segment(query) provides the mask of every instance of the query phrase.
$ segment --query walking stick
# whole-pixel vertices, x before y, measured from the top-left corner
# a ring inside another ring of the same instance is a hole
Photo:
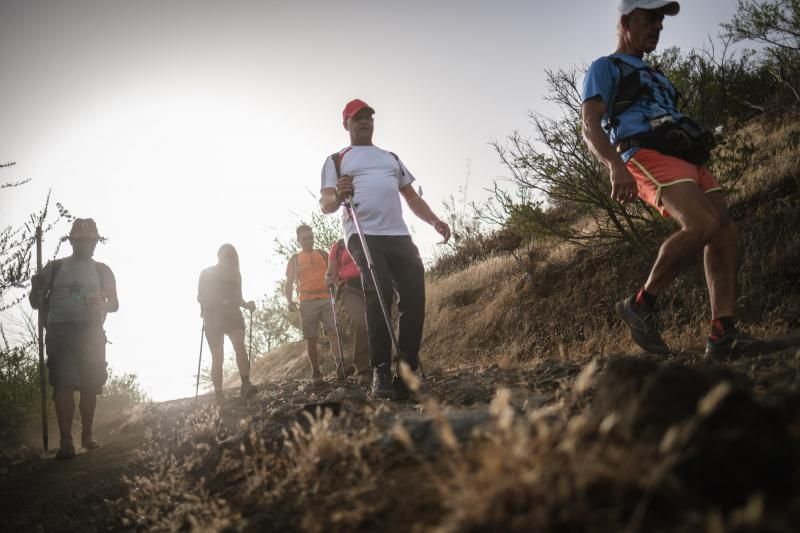
[[[37,320],[39,368],[42,428],[43,448],[46,453],[48,449],[48,432],[47,409],[46,387],[44,353],[44,323],[47,318],[44,314],[44,310],[40,303],[38,311]],[[36,247],[37,275],[42,271],[42,229],[40,224],[36,229],[35,235],[36,243]]]
[[[402,352],[399,347],[395,333],[391,323],[390,314],[383,297],[372,257],[368,247],[366,239],[357,216],[356,211],[352,203],[352,196],[345,199],[344,205],[354,225],[360,241],[378,297],[387,328],[389,332],[392,344],[397,354],[402,356]],[[421,359],[418,354],[418,363],[423,379],[425,379],[425,374]]]
[[[343,355],[343,348],[341,338],[341,333],[339,323],[338,313],[336,307],[335,296],[333,287],[330,285],[329,290],[330,299],[336,332],[338,346],[339,360],[339,377],[344,380],[346,377]]]
[[[248,371],[250,370],[252,362],[252,338],[253,316],[253,312],[254,311],[250,310],[249,332],[248,351]]]
[[[196,391],[195,400],[197,400],[199,391],[199,387],[200,373],[202,357],[203,343],[205,322],[203,320],[203,324],[201,328],[201,335],[199,355],[198,366],[197,370],[196,383]]]

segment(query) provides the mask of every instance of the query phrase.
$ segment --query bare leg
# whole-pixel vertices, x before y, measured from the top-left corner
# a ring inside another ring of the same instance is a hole
[[[72,441],[72,423],[74,412],[74,391],[70,388],[55,387],[54,392],[54,400],[61,441],[62,444]]]
[[[79,408],[81,416],[82,432],[81,436],[82,443],[86,443],[92,440],[93,427],[93,423],[97,402],[97,394],[90,392],[80,391],[80,399]]]
[[[713,319],[729,316],[733,316],[736,290],[736,269],[737,229],[728,212],[722,192],[716,191],[708,194],[708,198],[717,210],[721,221],[720,229],[714,237],[706,246],[704,252],[704,263]]]
[[[720,233],[722,223],[719,211],[707,196],[693,183],[679,183],[663,189],[661,199],[667,210],[680,226],[680,230],[674,234],[663,243],[644,289],[656,295],[686,268],[698,253]]]
[[[224,356],[224,335],[221,333],[206,331],[206,338],[212,358],[212,368],[211,372],[212,382],[216,393],[219,394],[222,390],[222,379]]]
[[[334,357],[335,366],[338,368],[339,367],[342,355],[339,350],[339,345],[338,332],[336,328],[330,330],[326,330],[325,332],[330,342],[331,348],[331,352]],[[342,367],[341,371],[346,373],[345,369]]]
[[[249,382],[250,370],[249,360],[245,344],[245,334],[244,330],[237,330],[232,332],[229,336],[234,348],[236,356],[236,361],[242,383]]]
[[[316,373],[319,372],[318,351],[317,344],[318,338],[316,337],[306,339],[307,350],[308,358],[312,368],[312,372]]]

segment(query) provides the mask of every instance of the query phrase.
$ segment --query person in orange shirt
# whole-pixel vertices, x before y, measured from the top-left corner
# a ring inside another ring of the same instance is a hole
[[[285,294],[290,312],[296,311],[298,306],[293,299],[294,290],[297,285],[302,332],[307,346],[308,357],[312,368],[312,383],[319,386],[323,381],[319,366],[319,360],[317,344],[320,322],[329,339],[336,339],[336,329],[325,278],[328,265],[328,253],[314,248],[314,235],[311,227],[304,224],[298,227],[296,232],[301,251],[292,256],[287,265],[286,274]],[[331,342],[332,350],[337,350],[338,343]],[[341,354],[337,353],[335,359],[339,360]]]

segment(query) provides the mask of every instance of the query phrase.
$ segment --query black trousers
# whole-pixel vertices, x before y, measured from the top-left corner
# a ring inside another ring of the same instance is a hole
[[[366,241],[374,264],[376,277],[385,303],[389,308],[390,314],[394,289],[398,294],[399,327],[398,338],[399,356],[404,358],[412,369],[416,371],[424,323],[425,303],[424,268],[417,248],[409,236],[383,236],[365,235]],[[349,239],[347,248],[360,270],[364,291],[370,362],[372,367],[392,361],[392,344],[373,280],[358,235],[354,235]]]

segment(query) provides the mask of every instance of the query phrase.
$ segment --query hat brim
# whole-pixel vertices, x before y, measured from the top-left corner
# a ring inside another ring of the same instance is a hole
[[[666,16],[675,16],[679,14],[680,10],[680,5],[678,1],[660,0],[652,0],[648,2],[642,2],[631,9],[626,13],[622,13],[625,15],[629,14],[636,9],[640,9],[656,11]]]

